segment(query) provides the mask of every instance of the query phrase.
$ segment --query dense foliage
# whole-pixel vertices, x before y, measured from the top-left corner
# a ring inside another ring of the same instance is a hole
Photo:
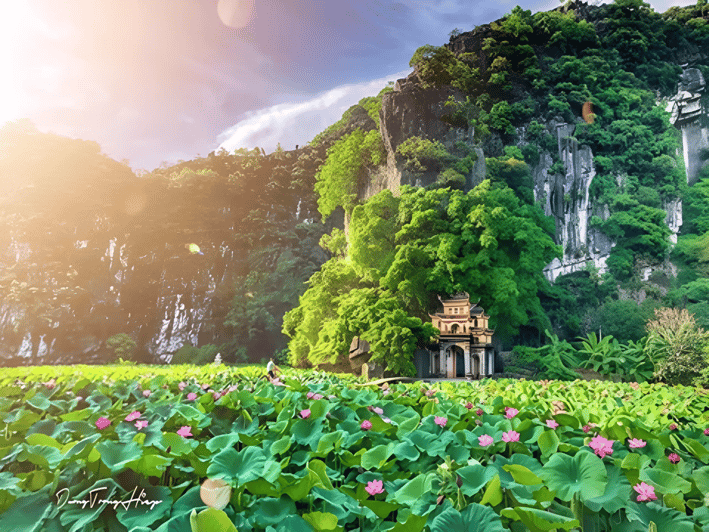
[[[466,194],[459,190],[403,187],[398,198],[386,190],[353,209],[350,227],[347,258],[334,257],[312,278],[298,308],[288,313],[284,320],[284,332],[292,338],[289,345],[293,364],[316,363],[345,354],[353,336],[361,336],[371,343],[374,360],[381,360],[392,370],[412,374],[411,356],[416,345],[429,341],[433,333],[427,314],[438,294],[466,291],[486,309],[498,334],[510,337],[524,324],[543,326],[547,323],[537,293],[547,284],[540,270],[559,252],[545,228],[544,218],[538,207],[525,204],[503,183],[494,184],[487,180]]]
[[[632,383],[495,381],[441,384],[440,388],[403,383],[385,389],[322,373],[286,370],[282,383],[266,381],[263,368],[110,366],[74,366],[6,370],[0,379],[0,431],[3,435],[0,466],[0,529],[17,530],[167,532],[174,531],[212,532],[216,530],[270,532],[331,530],[441,532],[453,530],[540,531],[557,529],[605,532],[659,530],[693,531],[709,524],[704,498],[709,486],[708,398],[704,389]],[[222,502],[201,496],[204,480],[221,481],[229,491]]]

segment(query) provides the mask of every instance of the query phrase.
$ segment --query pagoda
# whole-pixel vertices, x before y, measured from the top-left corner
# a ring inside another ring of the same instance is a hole
[[[429,316],[434,327],[438,328],[440,332],[438,339],[439,349],[430,353],[430,375],[435,376],[453,378],[469,378],[476,379],[494,374],[494,348],[492,342],[494,331],[488,327],[489,317],[477,303],[471,305],[468,293],[463,292],[454,295],[449,299],[438,298],[443,307],[442,311]]]

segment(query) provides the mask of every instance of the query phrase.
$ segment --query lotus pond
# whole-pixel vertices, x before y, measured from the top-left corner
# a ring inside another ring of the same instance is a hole
[[[559,382],[497,381],[396,384],[385,390],[354,377],[287,369],[279,386],[263,379],[264,368],[112,366],[4,368],[0,384],[0,531],[37,532],[128,531],[132,532],[297,531],[388,531],[473,532],[579,530],[586,532],[709,531],[709,398],[703,389],[590,381]],[[202,497],[205,481],[224,487],[227,498],[207,506]]]

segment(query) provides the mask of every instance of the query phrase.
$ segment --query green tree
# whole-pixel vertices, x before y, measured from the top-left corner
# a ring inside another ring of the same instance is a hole
[[[137,345],[131,336],[125,333],[120,333],[110,337],[106,341],[106,348],[112,351],[115,360],[121,359],[128,360],[134,360],[134,357]]]
[[[347,211],[351,211],[356,202],[359,180],[363,178],[363,171],[366,166],[374,166],[381,163],[383,156],[383,146],[379,132],[375,130],[365,133],[359,129],[343,137],[328,149],[326,162],[322,166],[316,175],[315,191],[318,195],[318,209],[325,221],[339,205]]]

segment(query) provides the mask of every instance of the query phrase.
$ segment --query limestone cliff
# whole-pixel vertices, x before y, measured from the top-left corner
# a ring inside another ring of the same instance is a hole
[[[576,125],[584,121],[579,117],[577,123],[569,123],[558,117],[548,121],[536,117],[557,140],[556,154],[542,149],[538,163],[530,165],[534,183],[534,200],[542,205],[546,214],[555,217],[557,243],[562,245],[564,254],[561,260],[556,259],[545,268],[545,274],[552,282],[560,275],[584,269],[590,261],[603,272],[606,268],[606,261],[614,244],[612,240],[590,222],[593,216],[605,221],[609,215],[608,205],[594,204],[590,197],[589,188],[596,174],[593,152],[589,146],[581,144],[573,137]],[[402,184],[425,186],[434,182],[436,175],[432,172],[414,175],[404,169],[395,149],[405,140],[414,136],[440,141],[451,151],[459,140],[475,148],[478,158],[475,168],[466,178],[466,191],[484,179],[486,150],[473,142],[473,128],[458,128],[441,119],[445,114],[445,101],[451,96],[462,99],[460,92],[451,87],[422,89],[417,74],[413,73],[406,78],[397,81],[392,92],[384,95],[380,116],[380,128],[387,153],[387,165],[379,170],[368,186],[360,188],[360,198],[365,199],[386,188],[395,191]],[[705,91],[705,82],[699,70],[685,64],[678,85],[677,94],[667,101],[657,101],[672,114],[671,123],[682,132],[682,154],[688,183],[693,185],[703,164],[703,152],[709,148],[709,100]],[[452,40],[449,48],[458,53],[474,51],[481,54],[481,63],[486,61],[481,44],[490,28],[484,26]],[[676,197],[663,202],[662,207],[667,213],[667,224],[671,231],[670,241],[675,243],[682,221],[682,208],[680,199]],[[685,50],[677,53],[680,58],[704,59],[700,53]],[[519,128],[516,137],[518,146],[528,143],[525,128]],[[563,163],[563,171],[554,173],[552,168],[555,157]]]

